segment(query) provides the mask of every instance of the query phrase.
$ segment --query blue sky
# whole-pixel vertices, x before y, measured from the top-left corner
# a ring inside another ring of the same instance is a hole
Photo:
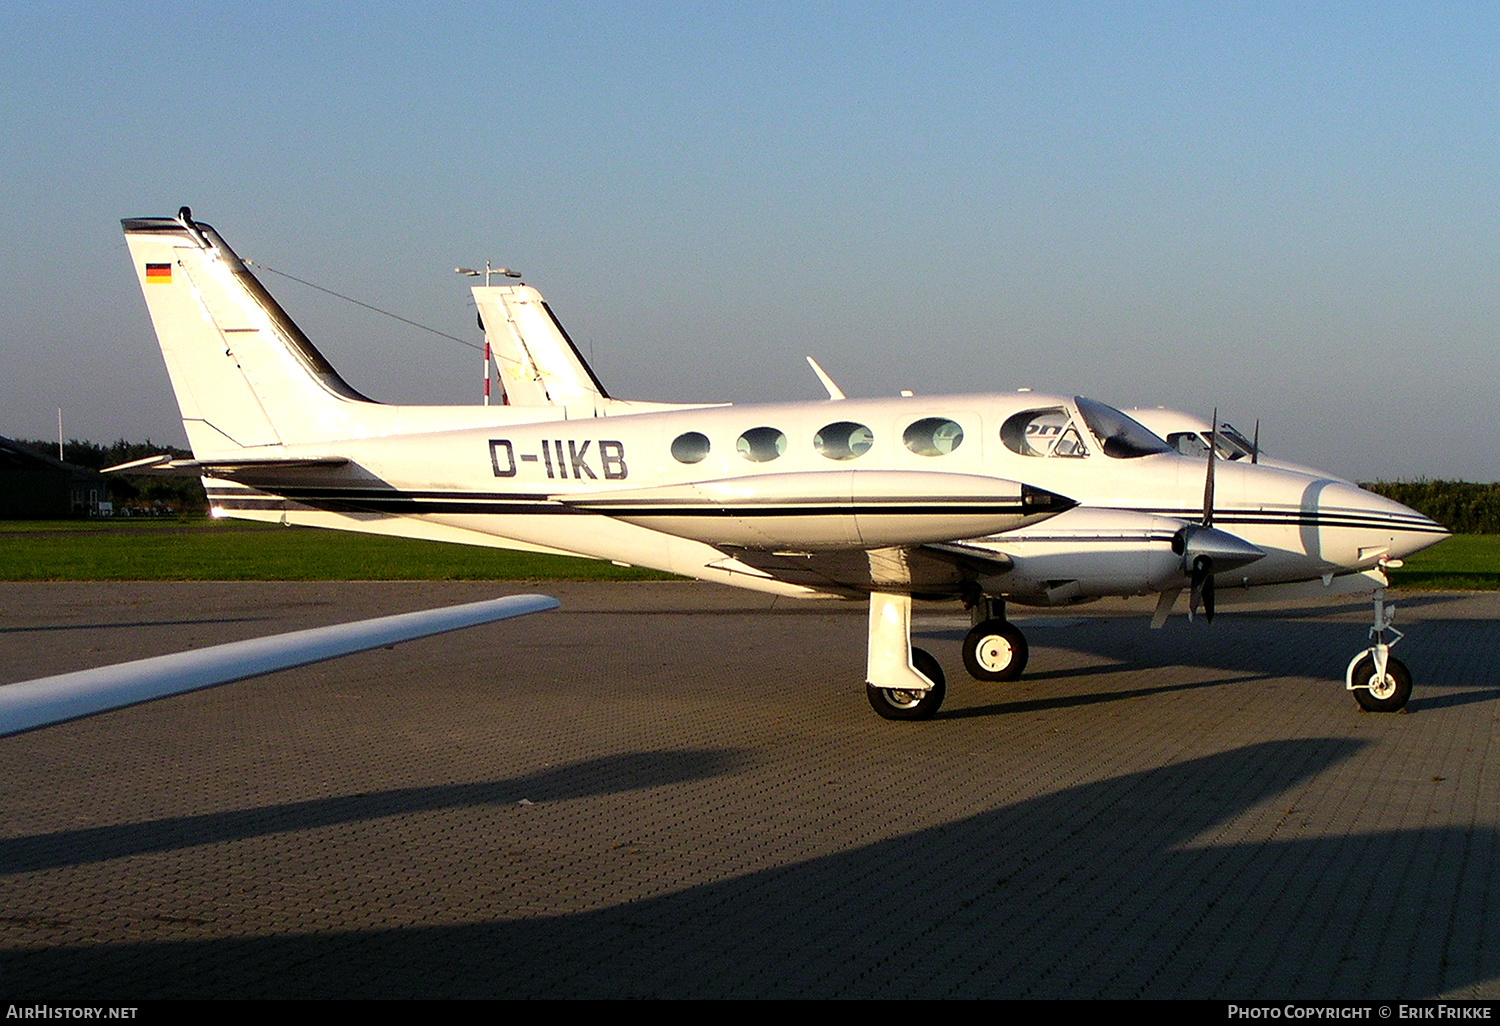
[[[1247,430],[1258,416],[1268,451],[1362,479],[1429,476],[1500,480],[1500,451],[1488,434],[1499,372],[1500,14],[1483,4],[620,5],[148,5],[9,4],[0,9],[0,172],[8,224],[0,239],[0,434],[50,437],[61,405],[69,437],[184,439],[117,221],[191,206],[245,256],[478,342],[462,264],[512,264],[546,295],[614,395],[658,399],[789,400],[823,395],[801,357],[813,353],[851,396],[1040,389],[1087,394],[1115,404],[1220,410]],[[266,283],[355,386],[388,402],[477,402],[480,362],[474,353],[267,274]]]

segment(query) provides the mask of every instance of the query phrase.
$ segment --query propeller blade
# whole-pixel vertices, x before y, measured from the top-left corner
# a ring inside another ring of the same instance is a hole
[[[1252,443],[1251,464],[1258,464],[1259,448],[1258,444],[1259,424],[1259,418],[1256,419]]]
[[[1194,617],[1201,605],[1205,608],[1205,613],[1210,622],[1212,618],[1212,594],[1213,582],[1211,557],[1199,556],[1194,559],[1191,567],[1189,611],[1190,622]]]
[[[1161,592],[1157,605],[1150,624],[1150,629],[1161,629],[1165,624],[1182,589],[1179,588]]]

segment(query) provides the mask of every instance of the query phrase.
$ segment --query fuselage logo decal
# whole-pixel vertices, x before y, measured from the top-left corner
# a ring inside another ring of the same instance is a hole
[[[547,479],[599,480],[601,473],[604,480],[623,480],[629,477],[623,442],[616,440],[597,440],[597,452],[591,455],[590,450],[596,439],[542,439],[539,452],[517,452],[515,444],[509,439],[489,439],[490,460],[494,477],[517,478],[522,463],[540,464]],[[590,463],[591,458],[598,460],[599,474]]]

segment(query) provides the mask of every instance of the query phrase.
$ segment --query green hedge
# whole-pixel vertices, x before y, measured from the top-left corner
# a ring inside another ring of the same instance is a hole
[[[1456,534],[1500,534],[1500,484],[1483,484],[1458,481],[1419,480],[1412,482],[1379,482],[1363,484],[1364,488],[1400,502],[1426,515]]]

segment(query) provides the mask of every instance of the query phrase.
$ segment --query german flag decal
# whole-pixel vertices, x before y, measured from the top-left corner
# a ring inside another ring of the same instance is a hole
[[[168,263],[146,263],[146,279],[147,283],[170,284],[172,280],[172,265]]]

